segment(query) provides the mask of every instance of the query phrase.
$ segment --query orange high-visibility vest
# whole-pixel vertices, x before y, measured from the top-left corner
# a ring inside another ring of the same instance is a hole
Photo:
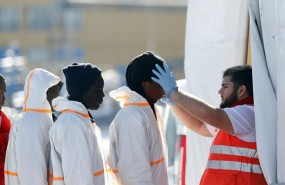
[[[207,165],[200,182],[200,185],[267,185],[267,184],[262,171],[257,153],[256,142],[247,142],[243,141],[237,137],[229,134],[224,131],[220,130],[213,142],[211,148],[209,157]]]

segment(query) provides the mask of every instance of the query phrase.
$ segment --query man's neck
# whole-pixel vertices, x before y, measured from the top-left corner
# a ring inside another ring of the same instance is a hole
[[[249,96],[239,101],[232,105],[232,107],[234,107],[240,105],[248,104],[249,105],[254,105],[254,101],[253,96]]]

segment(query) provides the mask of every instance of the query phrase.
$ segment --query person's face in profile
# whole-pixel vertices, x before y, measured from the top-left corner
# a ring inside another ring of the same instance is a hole
[[[161,86],[157,83],[153,81],[144,81],[143,83],[142,81],[142,86],[145,92],[147,98],[150,102],[155,103],[164,95],[164,92]]]
[[[220,108],[223,108],[230,107],[238,101],[237,89],[234,84],[231,80],[231,76],[227,76],[223,78],[222,84],[220,90],[217,92],[221,95],[221,99]]]
[[[54,111],[52,105],[52,100],[57,97],[58,97],[63,85],[63,82],[59,82],[59,83],[51,87],[47,90],[47,99],[51,106],[52,110],[53,111]]]
[[[105,96],[103,91],[104,85],[104,81],[101,75],[95,80],[93,84],[83,96],[84,105],[85,105],[87,109],[96,110],[99,108],[103,101],[103,97]]]

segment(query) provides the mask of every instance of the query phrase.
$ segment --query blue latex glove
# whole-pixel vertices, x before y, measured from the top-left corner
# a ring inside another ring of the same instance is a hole
[[[152,69],[153,74],[157,76],[157,78],[153,77],[151,79],[159,84],[160,84],[163,89],[165,93],[165,97],[168,98],[170,98],[170,96],[173,91],[178,89],[175,78],[174,77],[173,72],[170,72],[168,67],[166,63],[164,63],[163,66],[165,70],[164,70],[157,64],[155,65],[156,69],[156,70]]]

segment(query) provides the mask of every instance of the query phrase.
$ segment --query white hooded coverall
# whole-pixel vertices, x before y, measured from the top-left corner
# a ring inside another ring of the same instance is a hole
[[[49,88],[59,83],[61,78],[43,69],[33,69],[28,75],[25,82],[24,92],[25,96],[23,109],[23,113],[16,118],[12,126],[9,136],[9,141],[6,154],[5,167],[5,185],[48,185],[48,169],[50,149],[49,140],[49,130],[53,122],[51,107],[47,99],[46,93]]]
[[[114,184],[131,185],[168,185],[167,168],[167,151],[162,122],[160,120],[158,110],[156,113],[158,119],[156,120],[154,113],[146,100],[142,96],[125,86],[124,86],[116,90],[110,92],[110,96],[121,103],[123,107],[117,114],[114,119],[109,128],[110,149],[108,157],[108,164],[111,169],[109,171],[114,173],[117,182],[113,182]]]
[[[53,106],[56,111],[63,112],[57,119],[50,130],[51,155],[51,159],[53,170],[51,177],[51,184],[56,185],[105,185],[105,181],[106,171],[102,153],[101,138],[101,133],[100,129],[96,124],[91,122],[88,111],[82,103],[75,101],[71,101],[63,97],[59,97],[53,100]]]

